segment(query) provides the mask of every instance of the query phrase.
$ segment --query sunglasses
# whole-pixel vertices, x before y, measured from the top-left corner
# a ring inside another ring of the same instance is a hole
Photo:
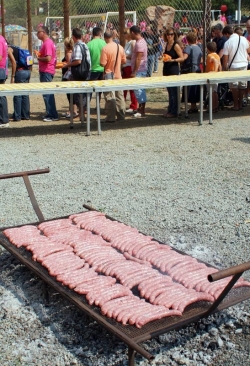
[[[167,33],[167,36],[173,36],[175,34],[173,33]]]

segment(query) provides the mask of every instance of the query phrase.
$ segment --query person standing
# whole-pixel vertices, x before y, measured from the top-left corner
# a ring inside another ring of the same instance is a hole
[[[131,67],[131,58],[136,41],[131,39],[130,29],[125,27],[124,31],[124,35],[126,43],[124,48],[126,57],[126,63],[122,65],[122,77],[123,79],[127,79],[131,77],[132,70]],[[130,95],[130,99],[131,101],[129,109],[126,110],[126,113],[133,113],[133,114],[137,113],[137,110],[138,104],[133,90],[129,90]],[[127,90],[124,90],[124,98],[126,102]]]
[[[163,76],[177,75],[180,73],[179,68],[179,63],[183,61],[183,55],[182,50],[178,42],[178,37],[176,32],[173,27],[169,27],[164,34],[164,39],[166,43],[165,53],[171,57],[164,63],[163,70]],[[178,87],[168,87],[167,89],[169,96],[169,104],[167,113],[163,115],[166,118],[170,118],[177,117],[178,103]]]
[[[215,36],[212,41],[216,43],[217,47],[216,52],[219,56],[222,61],[223,54],[223,51],[224,45],[227,40],[227,39],[222,33],[223,28],[222,24],[218,23],[213,27],[213,31]]]
[[[38,38],[43,42],[42,46],[40,50],[40,56],[37,56],[39,66],[40,82],[52,82],[55,73],[56,57],[56,48],[54,43],[49,37],[49,29],[45,26],[39,26],[37,33]],[[58,121],[58,113],[56,109],[54,94],[47,94],[43,95],[46,111],[46,115],[43,121],[46,122]]]
[[[147,73],[147,44],[144,38],[142,37],[141,32],[139,27],[134,25],[130,29],[131,39],[136,41],[133,51],[131,59],[131,64],[132,72],[131,77],[137,77],[139,78],[146,77]],[[138,101],[139,105],[138,112],[133,115],[135,117],[141,117],[145,116],[145,108],[147,99],[146,97],[146,93],[145,89],[134,90],[137,101]]]
[[[147,26],[145,32],[141,33],[142,36],[145,40],[147,44],[147,77],[151,77],[152,76],[153,68],[155,67],[155,59],[159,57],[158,48],[159,50],[159,37],[156,32],[154,33],[151,27],[152,26]],[[156,65],[157,68],[159,66],[157,65]]]
[[[100,27],[95,27],[92,32],[93,38],[87,45],[90,53],[91,63],[91,69],[90,80],[103,80],[103,77],[104,67],[100,65],[100,62],[101,52],[104,46],[106,46],[106,42],[101,38],[102,34],[102,31]]]
[[[82,33],[81,29],[77,28],[73,28],[72,31],[72,38],[74,42],[74,47],[72,53],[70,62],[68,62],[62,67],[65,68],[70,68],[71,70],[71,80],[77,81],[81,81],[84,80],[79,78],[79,79],[74,76],[73,68],[75,68],[79,65],[86,61],[87,61],[88,66],[88,70],[86,70],[86,76],[85,80],[89,80],[90,76],[91,64],[90,53],[88,48],[87,45],[82,42]],[[85,93],[80,94],[78,93],[74,93],[73,96],[73,104],[80,108],[80,99],[82,94],[83,102],[83,113],[85,113],[86,106],[87,102],[87,94]]]
[[[190,60],[190,70],[189,72],[194,73],[198,73],[202,72],[200,67],[202,62],[202,58],[203,56],[201,48],[197,45],[197,34],[194,32],[189,32],[187,35],[188,47],[187,45],[183,51],[183,58],[184,62]],[[191,85],[188,89],[188,102],[191,103],[191,107],[188,111],[189,114],[196,113],[198,113],[198,109],[197,105],[200,101],[200,86],[198,85]]]
[[[250,19],[248,19],[246,23],[246,30],[243,35],[250,43]],[[250,81],[248,81],[247,86],[247,93],[246,97],[249,98],[250,96]],[[248,70],[250,70],[250,52],[248,52]]]
[[[64,62],[69,63],[71,59],[74,46],[74,42],[72,38],[68,37],[66,37],[64,41],[64,45],[65,55],[61,62]],[[66,69],[67,68],[62,68],[62,81],[70,81],[71,79],[71,72],[70,68]],[[63,117],[70,118],[70,94],[68,93],[66,94],[69,104],[69,110],[65,113],[62,114]],[[73,118],[77,118],[79,115],[77,111],[77,107],[74,103],[73,108]]]
[[[248,21],[247,19],[246,26],[246,30],[243,35],[244,35],[244,36],[250,43],[250,18]]]
[[[222,33],[229,39],[224,43],[223,68],[224,71],[236,71],[247,70],[248,64],[248,53],[250,50],[249,43],[244,36],[240,36],[236,33],[233,33],[233,30],[231,26],[224,26]],[[232,92],[234,105],[230,110],[237,111],[242,110],[242,101],[247,89],[247,82],[243,81],[237,81],[229,84],[229,85]]]
[[[13,102],[14,110],[12,118],[13,118],[13,121],[28,120],[30,119],[30,102],[29,95],[19,95],[13,97]],[[10,60],[14,58],[15,65],[15,69],[14,73],[12,72],[14,76],[14,83],[29,83],[31,74],[30,67],[20,67],[18,64],[18,49],[14,47],[10,46],[8,48],[8,55]]]
[[[208,42],[207,45],[207,51],[206,68],[206,72],[217,72],[222,70],[220,59],[219,55],[216,52],[216,43],[214,42]],[[213,113],[219,112],[218,111],[218,94],[217,92],[218,88],[218,84],[213,84],[211,85],[212,89],[212,107]]]
[[[106,43],[105,47],[103,47],[101,52],[100,63],[104,68],[104,79],[121,79],[121,65],[126,63],[126,59],[125,52],[123,47],[113,41],[113,32],[104,32],[104,39]],[[117,120],[125,120],[125,103],[123,93],[122,91],[111,91],[104,93],[105,101],[105,105],[106,119],[102,122],[115,122],[117,117]]]
[[[8,47],[7,43],[5,39],[1,34],[0,36],[0,84],[4,84],[6,80],[7,77],[6,72],[6,68],[8,56]],[[9,126],[8,107],[7,100],[6,96],[0,96],[0,128],[10,127]],[[14,75],[11,76],[11,81],[14,82]]]

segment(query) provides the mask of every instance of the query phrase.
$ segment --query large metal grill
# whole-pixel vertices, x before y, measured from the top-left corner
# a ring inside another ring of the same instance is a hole
[[[41,264],[32,260],[31,253],[23,248],[18,248],[11,244],[4,234],[0,231],[0,244],[33,272],[62,295],[108,330],[115,335],[128,346],[129,352],[129,366],[134,365],[134,358],[136,352],[150,360],[154,357],[142,347],[140,343],[158,336],[171,330],[177,330],[202,318],[250,298],[250,287],[242,287],[230,290],[245,270],[250,269],[250,262],[215,273],[208,280],[213,281],[233,275],[232,279],[215,302],[212,305],[204,301],[197,302],[186,307],[182,316],[173,316],[150,322],[139,329],[134,326],[128,325],[124,326],[115,320],[102,315],[99,307],[89,305],[85,296],[78,294],[55,280]],[[44,220],[37,203],[34,202],[35,198],[28,179],[28,175],[36,174],[36,170],[31,172],[14,173],[8,177],[23,176],[31,199],[40,221],[31,225],[37,225]],[[6,174],[5,176],[0,176],[0,179],[8,178]],[[37,171],[37,174],[50,171]],[[87,205],[83,207],[90,209]]]

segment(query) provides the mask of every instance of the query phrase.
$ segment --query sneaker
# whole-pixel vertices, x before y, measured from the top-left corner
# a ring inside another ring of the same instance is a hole
[[[130,108],[126,110],[126,113],[134,113],[134,110]]]
[[[43,119],[44,122],[48,122],[59,121],[59,118],[53,118],[47,117]]]
[[[138,113],[133,114],[133,117],[140,118],[138,117],[142,117],[141,113],[137,112]]]
[[[153,73],[158,73],[158,71],[153,71]]]
[[[78,116],[79,118],[79,114],[78,113],[74,113],[73,115],[73,119],[77,118]],[[67,113],[66,116],[67,119],[71,117],[70,113]]]
[[[0,126],[0,128],[9,128],[10,127],[9,123],[1,123]]]

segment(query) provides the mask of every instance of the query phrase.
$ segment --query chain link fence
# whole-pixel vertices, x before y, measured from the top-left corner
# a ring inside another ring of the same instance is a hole
[[[147,0],[142,2],[138,0],[125,0],[125,22],[124,26],[129,26],[133,24],[138,24],[143,29],[148,25],[154,25],[159,30],[166,26],[170,26],[175,25],[175,27],[185,31],[192,27],[197,27],[202,25],[203,17],[203,0],[193,0],[192,2],[185,0],[173,0],[169,7],[169,1]],[[94,25],[101,25],[104,29],[109,28],[119,31],[119,11],[118,1],[106,0],[88,0],[82,2],[71,0],[69,5],[70,23],[70,27],[78,27],[82,28],[84,33],[91,32]],[[49,5],[45,6],[43,10],[44,14],[44,22],[52,29],[56,29],[56,24],[63,25],[63,0],[53,0]]]

